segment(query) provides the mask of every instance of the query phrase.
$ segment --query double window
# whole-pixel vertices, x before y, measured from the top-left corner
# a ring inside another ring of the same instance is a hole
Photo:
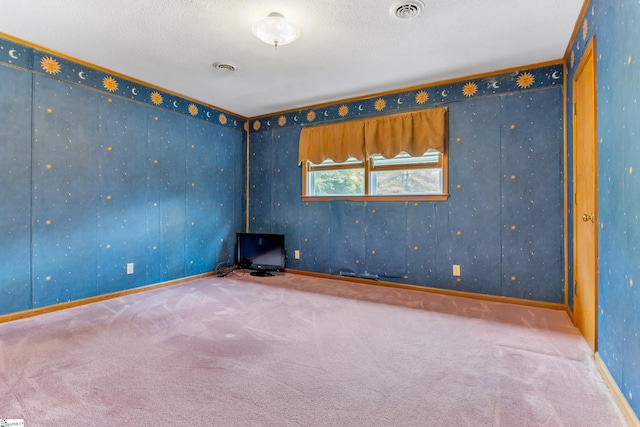
[[[444,200],[447,196],[447,136],[446,109],[439,109],[315,127],[304,129],[301,135],[300,158],[303,168],[303,199],[310,201],[318,201],[335,199],[364,200],[368,199],[383,200]]]

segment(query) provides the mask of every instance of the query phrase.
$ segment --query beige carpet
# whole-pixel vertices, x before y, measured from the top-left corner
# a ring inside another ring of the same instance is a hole
[[[0,419],[24,419],[27,426],[355,426],[626,426],[595,366],[591,352],[564,312],[524,307],[286,274],[268,278],[233,275],[225,278],[210,278],[0,325]]]

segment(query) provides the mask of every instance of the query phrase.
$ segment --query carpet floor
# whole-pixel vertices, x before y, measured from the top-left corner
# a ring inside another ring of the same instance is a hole
[[[25,426],[202,426],[627,426],[597,369],[589,347],[564,312],[303,276],[288,273],[266,278],[235,275],[223,278],[212,277],[20,320],[0,324],[0,419],[25,419]]]

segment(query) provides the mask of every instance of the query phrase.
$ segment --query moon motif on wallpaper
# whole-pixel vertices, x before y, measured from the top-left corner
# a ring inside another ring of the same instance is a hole
[[[360,111],[363,111],[363,107],[361,103],[358,107],[359,112]]]
[[[329,113],[326,109],[324,112],[324,116],[327,117],[328,117]]]
[[[554,71],[552,75],[552,78],[556,80],[561,78],[560,77],[560,76],[558,71]]]
[[[18,59],[18,57],[16,53],[15,49],[10,49],[8,53],[10,57],[14,59]]]
[[[448,92],[446,90],[442,90],[441,95],[443,96],[441,97],[446,97],[448,96]]]
[[[177,101],[173,101],[173,104],[174,108],[178,108],[178,104]]]
[[[271,126],[271,120],[269,120],[268,122],[267,120],[267,124],[266,122],[267,126]]]
[[[136,88],[132,88],[131,91],[133,95],[138,95],[137,89]]]
[[[78,74],[78,77],[83,80],[86,79],[86,75],[84,71],[80,71]]]
[[[294,116],[293,120],[295,121],[293,122],[297,122],[298,120],[298,116]]]
[[[397,100],[397,104],[401,105],[402,103],[403,105],[403,101],[402,98],[398,98]]]
[[[234,120],[233,124],[234,122],[234,126],[237,126],[237,120]]]
[[[494,81],[491,86],[491,87],[495,89],[499,89],[499,87],[500,87],[498,82],[496,81]]]
[[[207,110],[206,117],[208,118],[212,117],[211,116],[210,112],[208,111]]]

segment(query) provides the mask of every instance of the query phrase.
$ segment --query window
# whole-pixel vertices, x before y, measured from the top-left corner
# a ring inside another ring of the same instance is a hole
[[[373,156],[370,160],[371,165],[370,176],[370,194],[375,195],[431,195],[443,193],[443,179],[442,154],[435,151],[429,151],[422,156],[413,157],[406,153],[401,153],[392,159],[386,159],[381,156]]]
[[[375,195],[376,199],[387,197],[391,199],[441,199],[445,197],[446,179],[446,171],[444,165],[445,155],[434,150],[430,150],[423,155],[415,157],[403,152],[391,159],[387,159],[380,155],[374,155],[363,161],[359,161],[353,157],[344,162],[334,162],[328,159],[319,164],[308,162],[304,165],[303,169],[306,179],[303,196],[313,200],[323,200],[335,198],[357,199]]]
[[[307,166],[307,181],[308,185],[305,194],[311,196],[330,196],[361,195],[365,195],[365,173],[364,162],[350,157],[346,162],[336,163],[330,160],[325,160],[321,164],[317,165],[309,163]]]
[[[447,108],[439,108],[411,113],[399,114],[304,128],[301,132],[299,158],[303,168],[303,200],[314,201],[337,199],[362,200],[372,199],[379,200],[446,200],[448,167],[447,148],[448,135]]]

